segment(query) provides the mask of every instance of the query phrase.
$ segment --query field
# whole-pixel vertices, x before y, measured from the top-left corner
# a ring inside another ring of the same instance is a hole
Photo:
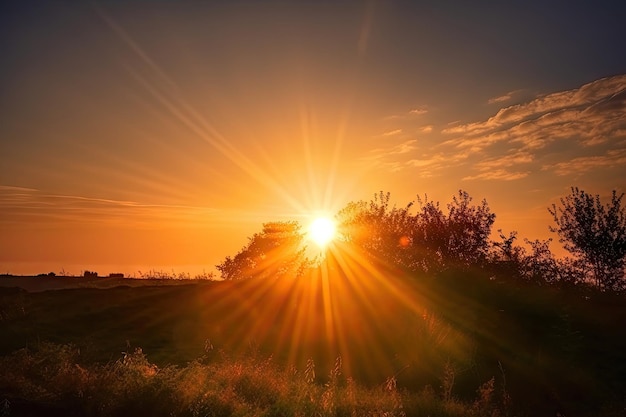
[[[18,276],[4,275],[0,277],[0,288],[4,287],[9,288],[13,287],[23,289],[29,292],[39,292],[51,290],[72,289],[86,288],[103,289],[118,287],[142,287],[146,286],[150,287],[159,286],[186,285],[196,282],[198,280],[182,279],[138,279],[107,277],[68,277],[30,276]]]
[[[7,415],[337,415],[554,415],[557,411],[567,416],[623,415],[626,380],[626,336],[623,331],[626,313],[623,297],[586,290],[567,291],[494,281],[483,275],[465,271],[435,278],[406,278],[394,273],[357,282],[340,275],[318,273],[301,279],[260,279],[234,282],[104,279],[87,281],[83,278],[1,278],[0,299],[0,395]]]

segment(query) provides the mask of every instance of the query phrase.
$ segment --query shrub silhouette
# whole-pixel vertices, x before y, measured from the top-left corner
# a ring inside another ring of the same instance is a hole
[[[254,277],[279,277],[289,273],[298,274],[304,267],[306,260],[304,253],[305,249],[302,244],[304,237],[300,231],[301,227],[298,222],[272,222],[263,224],[263,230],[249,238],[249,243],[237,254],[233,257],[228,256],[222,263],[216,266],[220,272],[223,279],[229,280],[242,279]]]
[[[390,193],[379,192],[369,201],[349,202],[336,216],[340,241],[330,252],[351,250],[374,265],[386,265],[413,273],[438,274],[445,271],[471,268],[487,269],[502,277],[519,279],[538,285],[556,284],[563,285],[581,284],[591,278],[598,287],[605,290],[624,290],[624,268],[626,260],[626,214],[621,202],[623,196],[614,191],[610,203],[603,206],[598,195],[593,196],[573,186],[572,193],[547,210],[553,215],[556,226],[549,228],[559,235],[559,240],[575,258],[556,259],[549,247],[551,240],[524,240],[529,250],[515,244],[517,237],[516,231],[507,236],[500,231],[500,241],[492,241],[490,237],[496,215],[492,213],[486,200],[474,205],[472,197],[461,189],[443,209],[439,202],[420,197],[401,208],[390,204]],[[299,222],[273,222],[264,224],[261,232],[253,235],[246,246],[233,257],[228,256],[217,268],[225,280],[259,277],[299,276],[314,264],[305,256],[304,237]]]
[[[340,222],[339,229],[345,241],[357,247],[371,258],[382,260],[410,271],[419,272],[435,272],[454,267],[466,267],[483,263],[487,260],[490,247],[489,237],[495,217],[484,199],[480,205],[473,205],[471,196],[461,189],[447,206],[447,214],[442,210],[438,202],[419,198],[417,214],[410,213],[414,203],[409,203],[405,208],[390,207],[390,194],[381,192],[375,195],[373,200],[366,202],[362,201],[348,204],[338,215]]]
[[[549,229],[559,235],[559,240],[569,252],[578,257],[590,271],[591,278],[598,287],[607,290],[624,290],[624,269],[626,257],[626,211],[620,204],[624,194],[618,195],[614,189],[610,202],[606,206],[601,203],[599,195],[591,195],[576,187],[572,187],[570,195],[560,199],[560,205],[553,204],[548,210],[554,219],[556,226]]]

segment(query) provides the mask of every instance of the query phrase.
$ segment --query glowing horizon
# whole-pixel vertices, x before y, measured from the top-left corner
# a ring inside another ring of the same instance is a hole
[[[607,34],[577,20],[581,16],[596,17],[606,27],[622,29],[616,12],[609,15],[591,5],[580,6],[585,12],[568,16],[548,5],[541,15],[552,17],[522,26],[511,23],[511,15],[537,16],[530,5],[510,5],[486,14],[484,8],[396,5],[376,2],[314,5],[304,2],[256,5],[225,2],[154,4],[139,14],[133,1],[100,5],[15,5],[0,14],[4,58],[12,64],[0,70],[2,89],[0,120],[3,162],[0,166],[0,273],[43,273],[38,265],[79,272],[83,266],[110,265],[131,274],[135,265],[213,271],[215,265],[236,252],[266,222],[295,220],[305,224],[312,212],[332,216],[352,201],[369,200],[377,191],[391,192],[393,204],[404,205],[425,194],[444,204],[462,188],[477,201],[486,198],[497,219],[493,230],[519,231],[520,240],[556,237],[547,230],[552,221],[546,209],[574,185],[600,196],[626,190],[624,125],[626,118],[624,99],[626,58]],[[544,43],[553,29],[547,22],[560,26],[562,33],[588,37],[588,42],[572,48],[568,37]]]

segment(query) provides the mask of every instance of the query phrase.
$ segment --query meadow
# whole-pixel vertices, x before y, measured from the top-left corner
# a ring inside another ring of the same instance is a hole
[[[77,288],[30,292],[16,288],[0,288],[0,398],[3,415],[159,415],[202,416],[259,415],[269,416],[314,415],[498,416],[553,415],[558,412],[565,416],[623,415],[626,383],[626,337],[623,332],[626,310],[622,296],[588,287],[568,289],[538,287],[515,280],[497,279],[480,271],[451,271],[436,278],[408,276],[392,270],[378,276],[363,275],[358,283],[335,271],[318,269],[303,277],[230,281],[187,281],[165,286],[162,282],[126,280],[130,285],[107,288]]]

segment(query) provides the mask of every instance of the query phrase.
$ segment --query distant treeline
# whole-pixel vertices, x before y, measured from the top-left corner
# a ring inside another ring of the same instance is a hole
[[[513,278],[540,285],[574,286],[591,285],[607,291],[623,291],[626,287],[624,276],[626,253],[626,215],[621,203],[623,195],[613,191],[610,201],[604,205],[598,195],[592,195],[572,186],[570,194],[548,209],[555,222],[550,228],[571,256],[557,260],[550,248],[551,240],[524,240],[525,246],[518,244],[516,230],[507,234],[498,229],[498,239],[492,240],[492,229],[496,216],[490,209],[486,199],[476,205],[467,192],[460,190],[443,209],[439,202],[419,197],[402,208],[391,204],[390,193],[379,192],[371,201],[351,202],[336,214],[338,237],[325,253],[325,261],[345,269],[348,258],[373,265],[396,268],[409,273],[436,275],[451,269],[479,269],[498,278]],[[261,232],[254,234],[240,252],[216,266],[224,279],[230,280],[256,277],[301,276],[309,269],[319,266],[321,260],[308,257],[305,247],[305,236],[298,221],[265,223]]]
[[[169,272],[151,270],[147,272],[138,271],[137,275],[127,276],[123,273],[110,273],[107,275],[100,275],[98,272],[94,271],[85,270],[80,277],[89,278],[115,278],[144,279],[167,280],[211,280],[215,279],[215,275],[211,272],[204,272],[193,275],[183,272],[177,273],[173,271]],[[48,273],[41,273],[36,276],[39,277],[66,277],[79,278],[65,273],[58,274],[54,272],[50,272]],[[10,274],[3,274],[3,276],[15,276]]]

